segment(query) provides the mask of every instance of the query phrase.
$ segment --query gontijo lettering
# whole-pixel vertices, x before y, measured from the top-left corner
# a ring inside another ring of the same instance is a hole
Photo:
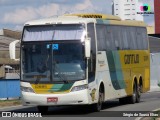
[[[125,64],[135,64],[139,63],[139,55],[137,54],[128,54],[124,55],[124,60]]]

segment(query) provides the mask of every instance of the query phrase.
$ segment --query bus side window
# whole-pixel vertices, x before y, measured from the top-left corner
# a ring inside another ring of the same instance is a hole
[[[116,47],[114,39],[114,31],[113,26],[106,26],[106,41],[105,39],[106,43],[107,50],[116,50]]]
[[[136,38],[137,42],[138,50],[144,50],[145,45],[143,43],[143,38],[142,34],[143,32],[142,28],[138,27],[137,29],[136,27],[136,36],[137,40]]]
[[[138,46],[137,47],[136,34],[136,27],[129,27],[127,28],[128,34],[127,35],[129,36],[130,40],[129,45],[132,50],[136,50]]]
[[[140,28],[141,30],[141,34],[143,46],[143,49],[146,50],[148,49],[148,45],[147,38],[148,40],[147,35],[147,30],[144,28]]]
[[[122,33],[123,39],[123,48],[121,49],[126,50],[130,49],[129,46],[129,42],[128,44],[129,40],[127,36],[127,27],[122,27],[123,31]]]
[[[97,43],[98,51],[106,51],[107,50],[106,41],[106,36],[105,31],[106,33],[106,26],[104,25],[99,24],[97,25],[96,26],[97,39]]]
[[[118,42],[118,40],[115,40],[115,45],[117,50],[121,49],[120,48]]]
[[[90,74],[93,70],[92,64],[93,65],[92,55],[93,53],[91,51],[91,55],[89,60],[88,58],[88,68],[89,76]]]
[[[94,81],[95,75],[96,61],[95,55],[91,50],[91,56],[89,60],[88,61],[88,69],[89,77],[88,75],[89,81],[89,82]]]

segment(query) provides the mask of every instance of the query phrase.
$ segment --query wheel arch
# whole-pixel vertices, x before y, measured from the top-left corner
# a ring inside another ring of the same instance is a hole
[[[139,78],[139,85],[142,85],[143,87],[143,80],[141,75]]]
[[[99,85],[98,91],[102,90],[103,94],[104,92],[103,97],[103,102],[105,99],[105,87],[103,81],[101,81]]]
[[[138,84],[138,81],[137,76],[135,76],[133,77],[132,86],[132,92],[133,94],[133,89],[135,83],[137,87]]]
[[[141,75],[139,78],[139,84],[138,84],[140,88],[140,92],[143,92],[143,79]]]
[[[134,79],[133,86],[134,84],[138,85],[138,80],[136,76]]]

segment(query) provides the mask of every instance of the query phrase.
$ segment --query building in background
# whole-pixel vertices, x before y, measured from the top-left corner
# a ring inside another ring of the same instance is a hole
[[[14,31],[6,29],[2,29],[1,31],[0,29],[0,78],[3,79],[5,78],[6,80],[7,78],[10,79],[17,78],[18,74],[12,74],[15,73],[19,73],[19,62],[17,61],[11,60],[9,54],[9,45],[11,42],[21,38],[21,32],[19,31]],[[19,58],[19,45],[18,45],[16,50],[18,51],[16,53]]]
[[[147,28],[148,34],[153,35],[155,34],[155,27],[153,26],[156,26],[157,32],[159,28],[159,34],[160,32],[160,22],[157,20],[160,20],[160,4],[160,0],[155,0],[155,11],[157,11],[154,16],[154,1],[154,0],[150,1],[152,0],[113,0],[112,9],[112,14],[118,16],[123,20],[136,20],[143,21],[148,25]],[[154,21],[154,17],[155,15],[156,21]]]
[[[115,11],[114,12],[113,11],[114,15],[118,16],[123,20],[138,20],[143,21],[143,16],[141,14],[137,14],[137,12],[139,9],[139,4],[143,4],[137,0],[113,0],[113,8],[111,8]]]
[[[113,0],[112,10],[113,10],[112,14],[118,16],[123,20],[138,20],[143,21],[148,25],[147,27],[147,31],[149,35],[149,42],[151,55],[150,56],[151,60],[150,62],[151,66],[150,70],[151,80],[151,90],[159,90],[158,84],[159,86],[160,84],[160,73],[159,75],[160,67],[160,0]]]

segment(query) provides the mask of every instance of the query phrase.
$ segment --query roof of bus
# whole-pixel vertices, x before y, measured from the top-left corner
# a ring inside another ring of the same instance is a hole
[[[39,25],[56,24],[70,24],[87,23],[91,23],[91,22],[103,24],[117,25],[130,26],[137,26],[146,27],[147,25],[142,21],[126,20],[122,20],[117,16],[103,14],[87,13],[83,14],[68,14],[61,16],[49,18],[36,20],[30,21],[25,24],[26,25]]]
[[[142,21],[128,20],[117,21],[115,20],[97,20],[97,23],[101,23],[106,24],[115,25],[128,26],[134,26],[143,27],[147,27],[147,24],[146,24]],[[109,23],[108,24],[108,22],[109,22]]]
[[[65,14],[65,16],[77,16],[83,18],[93,18],[100,19],[113,20],[121,20],[120,17],[111,15],[103,14],[89,13],[84,13],[82,14]]]
[[[80,17],[74,16],[57,16],[59,17],[45,18],[46,19],[33,20],[26,23],[24,24],[27,25],[42,25],[57,24],[76,24],[83,23],[96,22],[96,19],[90,18],[85,19]]]

